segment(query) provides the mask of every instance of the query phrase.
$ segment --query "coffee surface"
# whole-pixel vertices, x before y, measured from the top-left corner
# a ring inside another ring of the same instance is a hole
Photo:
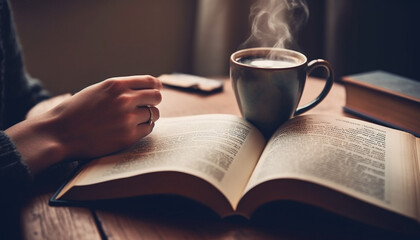
[[[240,58],[239,62],[244,64],[256,67],[267,68],[287,68],[294,67],[298,65],[300,63],[291,59],[277,59],[257,58]]]

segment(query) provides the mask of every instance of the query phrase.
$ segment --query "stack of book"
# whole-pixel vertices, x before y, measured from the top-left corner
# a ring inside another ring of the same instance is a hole
[[[413,134],[418,137],[420,136],[420,81],[416,81],[386,72],[382,71],[375,71],[371,72],[363,73],[343,77],[342,79],[345,85],[346,93],[346,103],[344,110],[348,112],[370,120],[377,123],[394,128],[406,131]]]

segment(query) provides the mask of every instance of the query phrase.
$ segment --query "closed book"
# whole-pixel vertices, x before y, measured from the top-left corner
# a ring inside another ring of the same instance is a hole
[[[406,131],[420,137],[420,82],[403,77],[383,71],[373,71],[346,76],[342,78],[346,91],[346,102],[344,110],[348,112],[381,124],[390,127]]]

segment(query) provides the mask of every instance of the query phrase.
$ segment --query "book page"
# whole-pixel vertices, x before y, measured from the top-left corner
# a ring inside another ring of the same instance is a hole
[[[293,119],[280,128],[274,135],[267,145],[251,179],[247,190],[265,181],[282,178],[302,179],[328,187],[384,208],[403,214],[412,218],[416,218],[416,201],[413,153],[415,149],[415,139],[412,135],[354,119],[333,116],[313,115],[305,115]]]
[[[152,133],[138,142],[128,150],[119,154],[96,160],[87,165],[75,178],[73,185],[88,185],[120,178],[125,178],[145,173],[164,171],[176,171],[183,172],[197,176],[211,183],[223,193],[230,201],[232,205],[236,204],[240,197],[264,147],[265,141],[262,135],[250,124],[239,117],[231,115],[213,114],[171,118],[163,118],[158,121]]]
[[[419,221],[420,223],[420,138],[416,138],[416,150],[414,155],[416,160],[413,167],[415,173],[414,176],[416,179],[416,184],[415,188],[417,191],[416,197],[417,201],[417,213]]]

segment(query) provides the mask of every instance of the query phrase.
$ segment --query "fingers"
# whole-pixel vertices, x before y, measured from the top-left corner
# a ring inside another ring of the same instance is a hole
[[[162,87],[161,81],[152,76],[148,75],[137,75],[133,76],[117,77],[108,79],[107,81],[114,81],[125,86],[128,89],[136,90],[147,89],[161,89]]]
[[[138,125],[136,129],[135,128],[136,134],[136,140],[140,139],[150,134],[152,131],[154,127],[155,123],[150,124],[152,125],[146,124],[142,124]]]
[[[158,105],[162,100],[162,96],[159,90],[153,89],[146,89],[148,90],[143,90],[139,91],[139,90],[133,92],[133,95],[132,100],[136,105],[137,106],[145,106],[149,105],[154,106]]]
[[[140,106],[152,105],[153,106],[157,105],[161,102],[162,98],[160,91],[162,84],[158,79],[148,75],[138,76],[121,77],[111,78],[104,81],[102,85],[104,92],[109,93],[109,95],[116,99],[118,99],[118,103],[120,107],[126,106],[132,109],[133,107]]]
[[[127,93],[122,94],[112,99],[113,102],[112,105],[120,109],[123,109],[127,111],[131,111],[139,107],[148,106],[154,106],[158,105],[161,101],[162,100],[162,96],[159,90],[155,89],[145,89],[141,90],[131,90]]]
[[[162,96],[159,89],[162,87],[160,80],[149,75],[140,75],[136,76],[117,77],[108,79],[104,82],[104,88],[108,90],[114,102],[113,105],[120,109],[124,109],[130,113],[134,112],[135,117],[129,121],[136,121],[136,125],[149,124],[159,119],[159,110],[155,106],[161,102]]]
[[[138,120],[138,126],[143,125],[152,125],[160,118],[160,114],[159,110],[155,107],[151,106],[140,106],[142,107],[137,107],[136,112],[137,112]]]
[[[138,107],[137,109],[140,123],[136,125],[138,126],[132,131],[136,131],[137,140],[138,139],[140,139],[146,136],[151,133],[155,125],[155,123],[160,117],[159,110],[155,107],[149,107],[143,106],[145,107]]]
[[[116,115],[114,119],[118,119],[115,123],[115,127],[120,126],[117,128],[132,129],[126,139],[136,140],[133,137],[137,139],[146,136],[153,130],[154,124],[160,117],[159,111],[155,106],[161,102],[162,98],[160,91],[162,84],[158,79],[148,75],[140,76],[132,76],[111,78],[101,82],[94,91],[101,92],[104,102],[100,105],[107,106],[107,111]]]

